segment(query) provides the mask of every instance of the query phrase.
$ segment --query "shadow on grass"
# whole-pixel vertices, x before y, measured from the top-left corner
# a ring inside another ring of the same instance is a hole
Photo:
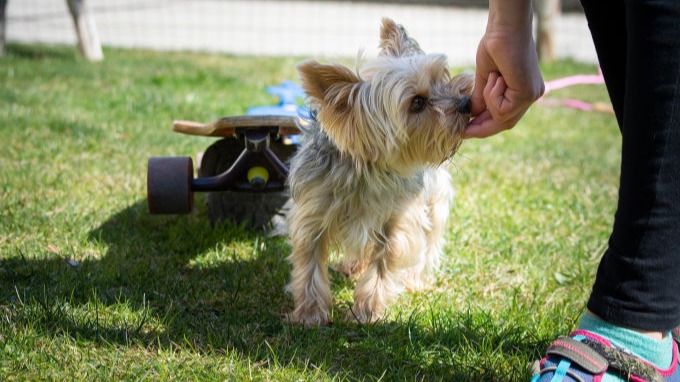
[[[211,227],[204,214],[175,217],[151,216],[146,212],[146,201],[139,201],[116,214],[90,233],[90,241],[106,250],[102,259],[86,258],[79,261],[14,259],[0,261],[0,269],[9,270],[17,296],[12,305],[22,306],[20,322],[41,328],[54,336],[66,335],[78,340],[152,348],[159,346],[177,347],[205,354],[237,353],[249,363],[291,367],[297,370],[319,369],[328,374],[347,379],[391,379],[507,380],[507,369],[500,371],[498,355],[530,358],[545,348],[545,343],[527,334],[523,326],[495,322],[483,312],[466,316],[455,310],[392,320],[372,325],[356,325],[339,322],[330,327],[309,330],[286,324],[282,315],[293,307],[284,287],[288,279],[289,266],[285,259],[289,250],[285,239],[265,237],[228,224]],[[518,363],[517,375],[523,376],[525,365]]]

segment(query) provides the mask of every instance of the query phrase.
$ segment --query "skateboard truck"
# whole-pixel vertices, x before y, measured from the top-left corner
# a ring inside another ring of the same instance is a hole
[[[230,169],[219,175],[207,178],[197,178],[192,181],[192,191],[224,191],[228,190],[239,191],[281,191],[285,186],[285,179],[288,174],[288,169],[270,149],[270,129],[265,128],[257,130],[247,131],[243,133],[245,144],[245,148]],[[247,173],[259,168],[266,171],[268,176],[247,176]],[[262,159],[265,160],[268,167],[249,165]],[[270,175],[267,167],[273,170],[274,174]],[[263,183],[263,179],[268,179]]]
[[[298,134],[294,117],[267,116],[247,117],[227,117],[206,125],[194,122],[176,121],[173,125],[173,130],[185,134],[243,139],[244,148],[227,170],[214,176],[194,178],[194,165],[191,157],[153,157],[149,159],[147,177],[147,195],[149,211],[153,214],[188,214],[193,208],[194,192],[216,192],[229,191],[249,193],[262,193],[282,191],[286,187],[285,183],[288,172],[288,168],[271,149],[271,140],[282,134]]]

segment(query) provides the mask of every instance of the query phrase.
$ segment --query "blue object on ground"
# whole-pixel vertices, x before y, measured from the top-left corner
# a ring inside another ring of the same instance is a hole
[[[303,89],[297,84],[289,80],[285,80],[280,84],[275,86],[271,86],[266,89],[268,93],[278,97],[280,101],[278,105],[266,106],[257,106],[248,108],[246,112],[247,115],[271,115],[298,116],[307,109],[304,107],[298,106],[297,102],[305,97]]]
[[[303,89],[297,84],[289,80],[285,80],[279,85],[267,87],[266,91],[271,94],[279,98],[280,101],[278,105],[268,106],[258,106],[247,108],[246,115],[270,115],[291,116],[295,117],[306,116],[310,113],[307,107],[302,106],[298,106],[298,100],[303,100],[305,96]],[[286,136],[286,141],[290,144],[296,145],[300,143],[300,139],[299,135]]]

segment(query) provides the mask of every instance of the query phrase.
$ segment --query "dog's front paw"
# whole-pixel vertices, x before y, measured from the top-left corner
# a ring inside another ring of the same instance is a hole
[[[292,312],[288,314],[286,318],[288,322],[294,324],[303,326],[307,328],[311,328],[321,326],[325,326],[331,323],[330,313],[321,309],[305,309],[297,308]]]

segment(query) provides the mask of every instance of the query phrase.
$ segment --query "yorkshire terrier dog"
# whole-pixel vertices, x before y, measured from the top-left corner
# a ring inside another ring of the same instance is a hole
[[[341,268],[349,276],[357,275],[353,306],[347,318],[368,323],[381,318],[389,304],[404,290],[415,291],[427,286],[429,277],[438,264],[453,191],[447,164],[462,142],[462,134],[470,119],[470,99],[473,83],[472,75],[467,74],[451,77],[445,56],[438,54],[424,54],[417,42],[408,36],[403,27],[388,19],[383,19],[380,36],[380,54],[354,71],[339,64],[324,64],[311,60],[300,63],[297,68],[312,111],[308,120],[300,125],[303,143],[291,161],[289,182],[293,203],[289,216],[289,232],[292,248],[292,277],[287,289],[293,296],[295,307],[288,317],[290,321],[310,327],[330,323],[332,298],[328,273],[330,251],[342,251],[344,262]]]

